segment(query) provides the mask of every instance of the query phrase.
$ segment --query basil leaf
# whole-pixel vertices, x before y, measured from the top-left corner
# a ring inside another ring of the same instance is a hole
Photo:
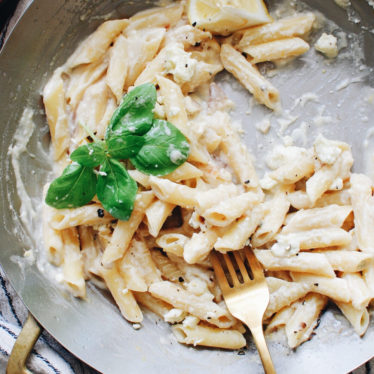
[[[105,137],[106,141],[110,136],[110,135],[117,132],[121,133],[125,130],[135,135],[143,135],[149,130],[152,125],[153,115],[153,111],[157,97],[156,89],[154,85],[155,84],[147,83],[136,87],[127,94],[124,97],[120,105],[114,113],[110,121]]]
[[[97,177],[92,168],[91,168],[74,163],[67,166],[64,170],[61,176],[54,180],[50,185],[45,200],[47,204],[55,208],[59,209],[80,207],[90,202],[95,195],[96,191],[96,187]]]
[[[118,134],[113,134],[108,138],[106,142],[108,150],[110,156],[116,159],[127,159],[136,155],[144,144],[145,140],[142,136],[138,136],[127,132],[125,132]]]
[[[169,174],[186,161],[189,154],[189,145],[184,135],[172,124],[164,120],[155,119],[152,127],[150,131],[144,135],[145,143],[136,156],[131,158],[130,159],[134,166],[140,171],[144,173],[159,176]]]
[[[74,150],[70,156],[70,159],[84,166],[91,167],[97,167],[105,161],[106,157],[105,146],[103,142],[96,142],[83,145]]]
[[[106,210],[116,218],[123,220],[128,220],[130,217],[132,212],[137,191],[137,184],[130,176],[125,168],[119,161],[112,159],[107,159],[103,165],[101,166],[97,184],[97,196],[104,208]]]

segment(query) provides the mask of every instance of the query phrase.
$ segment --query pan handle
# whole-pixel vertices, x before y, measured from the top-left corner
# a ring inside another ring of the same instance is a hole
[[[26,367],[26,361],[42,331],[42,328],[30,313],[29,313],[26,321],[14,345],[9,358],[7,366],[6,374],[32,374]]]

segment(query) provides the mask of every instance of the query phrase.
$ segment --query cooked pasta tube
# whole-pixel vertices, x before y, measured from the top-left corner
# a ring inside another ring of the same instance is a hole
[[[160,7],[148,9],[137,13],[133,16],[129,18],[129,25],[127,31],[140,30],[145,28],[156,27],[170,27],[175,25],[180,19],[182,17],[183,7],[181,3],[174,4],[164,7]]]
[[[134,239],[124,256],[117,265],[118,270],[125,281],[127,288],[136,291],[144,292],[148,290],[149,285],[155,282],[161,281],[160,271],[157,268],[147,247],[144,242]]]
[[[112,20],[104,22],[98,27],[96,31],[83,41],[67,61],[66,66],[71,69],[79,65],[95,62],[102,58],[108,49],[110,45],[121,32],[126,28],[129,22],[126,18],[121,20]]]
[[[294,57],[303,54],[309,50],[309,45],[303,39],[296,37],[288,38],[276,40],[260,44],[250,45],[240,48],[240,50],[246,54],[248,59],[252,64],[256,64],[262,62],[269,61],[273,61],[286,58]]]
[[[43,213],[42,217],[43,223],[43,239],[45,248],[46,248],[48,260],[53,264],[57,266],[61,265],[63,260],[63,243],[62,234],[61,230],[56,230],[50,226],[50,221],[54,214],[55,214],[55,210],[51,207],[43,203]]]
[[[253,45],[295,36],[302,36],[310,31],[315,20],[315,15],[312,13],[306,13],[302,14],[299,14],[281,19],[261,26],[252,27],[236,33],[242,37],[238,45],[239,49],[249,45]]]
[[[172,306],[161,300],[152,296],[149,292],[135,292],[133,293],[135,297],[135,298],[138,303],[162,318],[171,310],[173,309]]]
[[[278,231],[281,227],[284,221],[286,215],[289,209],[290,205],[289,201],[287,200],[284,192],[274,194],[276,195],[273,198],[265,202],[262,206],[264,212],[264,216],[259,227],[251,239],[251,244],[255,247],[259,247],[272,240]]]
[[[156,240],[157,245],[161,247],[165,252],[173,254],[177,256],[183,256],[183,252],[184,248],[185,245],[188,240],[188,237],[182,234],[178,233],[167,233],[158,237]]]
[[[271,333],[278,330],[280,328],[284,327],[288,321],[289,321],[298,305],[301,301],[296,301],[291,304],[292,305],[287,306],[280,310],[275,314],[267,325],[265,331],[266,334]]]
[[[81,225],[93,225],[107,223],[115,219],[109,213],[104,210],[101,204],[92,204],[90,205],[86,205],[78,208],[70,209],[54,209],[54,213],[50,221],[50,225],[56,230],[60,230]]]
[[[171,214],[175,206],[176,205],[168,203],[160,200],[155,200],[145,211],[145,215],[147,219],[147,223],[149,232],[153,237],[157,237],[163,225],[166,220]]]
[[[86,290],[83,269],[82,257],[80,251],[80,246],[77,228],[70,228],[62,230],[62,237],[64,246],[63,263],[63,281],[71,291],[74,296],[84,298],[86,295]]]
[[[205,231],[201,231],[192,235],[191,239],[186,242],[184,246],[183,256],[186,262],[190,264],[193,264],[206,257],[213,248],[214,244],[217,239],[217,232],[212,229],[206,229]]]
[[[229,312],[216,303],[201,298],[189,292],[177,285],[168,281],[164,281],[162,282],[154,283],[150,286],[149,291],[153,296],[158,298],[201,319],[204,320],[221,328],[230,328],[235,322],[234,318],[229,313]]]
[[[220,147],[226,156],[230,165],[242,184],[248,189],[258,187],[259,182],[253,162],[252,156],[244,145],[242,144],[238,133],[232,129],[232,128],[228,114],[223,112],[221,115],[217,124],[218,128],[218,132],[221,138]]]
[[[349,244],[352,239],[350,233],[340,228],[332,227],[330,228],[319,228],[306,231],[302,231],[286,234],[280,233],[274,238],[278,241],[272,247],[273,251],[283,251],[294,250],[297,252],[299,249],[304,250],[334,246],[341,246]]]
[[[263,213],[262,209],[258,208],[254,208],[254,209],[241,217],[230,225],[218,238],[213,247],[218,251],[224,253],[231,250],[238,250],[244,247],[245,244],[250,237],[255,231],[257,227],[260,223],[262,219]]]
[[[243,334],[236,330],[219,329],[219,328],[203,325],[198,325],[191,328],[187,327],[183,324],[177,324],[172,327],[172,331],[176,337],[178,342],[189,345],[197,345],[227,349],[238,349],[243,347],[247,344]]]
[[[367,308],[363,307],[359,309],[354,308],[351,303],[346,303],[334,301],[339,308],[343,314],[351,324],[359,336],[362,336],[366,331],[369,325],[370,317]]]
[[[63,72],[70,78],[65,82],[65,87],[66,91],[65,95],[67,104],[69,102],[69,108],[74,111],[76,110],[87,88],[88,88],[100,79],[103,78],[108,67],[108,62],[105,58],[104,60],[100,60],[94,63],[81,65],[68,72]]]
[[[372,195],[373,187],[372,181],[366,176],[362,174],[352,174],[351,179],[351,187],[350,192],[354,214],[355,232],[359,248],[363,251],[368,252],[374,252],[374,234],[372,228],[374,221],[374,199]]]
[[[143,315],[138,305],[132,292],[127,288],[124,280],[118,271],[116,266],[114,266],[110,269],[101,268],[101,274],[107,286],[120,310],[123,317],[127,320],[131,322],[138,323],[143,321]]]
[[[70,140],[70,134],[68,120],[68,115],[66,109],[64,83],[61,75],[63,71],[61,67],[54,72],[52,77],[44,88],[43,93],[43,101],[47,119],[51,135],[51,138],[54,149],[54,160],[58,160],[69,147]]]
[[[271,109],[275,109],[279,104],[279,91],[259,73],[257,69],[250,64],[244,57],[229,44],[223,44],[221,47],[221,59],[225,69],[234,75],[257,100]]]
[[[320,253],[316,253],[302,252],[292,256],[284,257],[275,256],[270,250],[255,249],[254,252],[257,258],[266,270],[283,270],[316,274],[332,278],[334,278],[335,274],[333,268],[325,256]]]
[[[374,257],[373,254],[355,251],[345,250],[325,250],[321,249],[320,252],[325,256],[332,267],[336,271],[340,271],[350,273],[354,273],[362,271],[366,269],[373,264]]]
[[[141,192],[137,194],[133,211],[128,221],[118,221],[110,241],[103,254],[102,259],[102,264],[105,266],[109,266],[115,261],[122,257],[128,248],[131,240],[135,232],[143,219],[144,215],[146,209],[153,200],[154,196],[150,190],[145,192]]]
[[[303,231],[316,228],[331,227],[341,227],[348,216],[352,211],[352,206],[340,206],[332,204],[325,207],[302,210],[291,214],[286,217],[286,224],[282,231],[283,234],[299,231]]]
[[[78,229],[80,244],[81,254],[83,266],[84,276],[86,280],[91,278],[92,274],[99,275],[100,262],[98,261],[99,257],[99,250],[94,239],[94,232],[91,226],[79,226]]]
[[[311,293],[306,296],[302,302],[297,305],[294,312],[285,325],[285,330],[290,348],[295,348],[305,341],[309,340],[314,329],[318,324],[318,319],[327,302],[327,297],[315,293]]]
[[[268,319],[275,313],[279,311],[283,308],[290,305],[297,300],[305,296],[309,292],[311,288],[309,284],[304,283],[290,282],[284,281],[279,279],[276,283],[280,282],[279,283],[276,290],[270,292],[269,304],[265,312],[264,316],[264,320]],[[269,278],[266,279],[269,281]]]
[[[323,165],[320,169],[316,171],[312,177],[307,180],[306,185],[306,191],[312,203],[315,203],[324,193],[330,189],[333,189],[333,183],[338,177],[342,180],[346,179],[349,175],[349,171],[353,163],[353,159],[350,150],[348,150],[341,153],[336,162],[331,165],[327,164]]]
[[[308,287],[314,292],[327,296],[335,301],[349,302],[352,298],[351,291],[346,280],[341,278],[329,278],[327,277],[293,272],[292,271],[291,275],[295,283],[303,284]]]
[[[236,219],[240,217],[256,205],[261,202],[262,196],[256,193],[252,192],[247,192],[228,199],[221,202],[215,206],[213,206],[205,211],[201,212],[201,214],[206,220],[209,224],[216,226],[226,226],[233,222]]]
[[[112,91],[116,98],[119,104],[122,98],[126,80],[128,68],[128,50],[127,52],[128,44],[126,39],[123,35],[119,35],[110,51],[110,58],[107,72],[106,77],[106,82]]]
[[[126,33],[127,39],[127,50],[128,54],[127,58],[128,64],[128,69],[125,84],[126,91],[129,87],[133,86],[138,77],[144,69],[147,64],[156,56],[162,41],[165,35],[165,29],[161,26],[156,28],[149,28],[133,31],[128,30]]]
[[[360,273],[344,273],[340,276],[346,281],[351,292],[351,302],[353,307],[357,309],[361,309],[367,307],[371,299],[372,299],[370,291]]]
[[[152,250],[151,253],[153,261],[161,272],[163,278],[169,280],[173,282],[184,282],[183,273],[177,266],[177,265],[166,256],[159,251],[157,250]]]

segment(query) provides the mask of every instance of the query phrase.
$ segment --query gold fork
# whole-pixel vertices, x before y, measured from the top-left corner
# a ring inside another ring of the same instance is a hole
[[[210,258],[227,306],[232,315],[247,325],[251,332],[260,355],[263,366],[266,374],[271,374],[276,373],[266,343],[263,332],[262,322],[264,313],[269,303],[269,292],[262,267],[255,256],[252,250],[247,245],[243,250],[243,254],[246,259],[250,272],[249,274],[239,251],[234,251],[233,255],[236,261],[238,271],[241,276],[239,280],[238,274],[228,254],[220,254],[217,252],[212,252]],[[219,256],[223,257],[226,266],[231,278],[230,284],[222,265]]]

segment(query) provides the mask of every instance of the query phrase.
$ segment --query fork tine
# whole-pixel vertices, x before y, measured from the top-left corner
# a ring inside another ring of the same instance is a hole
[[[251,249],[247,246],[245,247],[244,248],[244,252],[247,258],[248,262],[249,265],[252,271],[253,277],[255,279],[264,279],[264,273],[262,265],[259,262]]]
[[[239,286],[240,284],[237,275],[230,258],[228,254],[224,253],[226,254],[223,254],[223,257],[226,263],[228,269],[231,276],[232,280],[234,286]]]
[[[220,287],[221,287],[223,293],[224,292],[230,289],[227,279],[221,264],[218,258],[218,255],[212,251],[210,257],[210,259]]]
[[[246,269],[240,254],[239,251],[234,251],[233,253],[235,257],[237,264],[239,268],[244,281],[244,282],[248,282],[251,280]]]

